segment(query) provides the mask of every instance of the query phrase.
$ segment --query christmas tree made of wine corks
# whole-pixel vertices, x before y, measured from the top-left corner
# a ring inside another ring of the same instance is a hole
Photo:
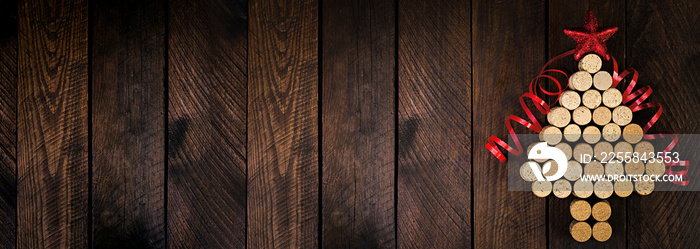
[[[613,27],[599,27],[593,15],[589,10],[584,27],[564,30],[566,34],[578,42],[574,57],[578,62],[578,71],[568,76],[568,88],[559,95],[558,106],[552,107],[547,114],[548,125],[542,128],[539,133],[539,140],[562,151],[568,160],[567,167],[563,177],[555,181],[538,181],[533,168],[537,168],[545,177],[554,175],[558,170],[558,164],[553,160],[547,159],[527,161],[520,168],[520,175],[523,180],[530,182],[533,194],[538,197],[545,197],[551,194],[559,198],[565,198],[571,195],[578,197],[569,205],[572,221],[569,227],[570,235],[578,242],[588,241],[591,237],[600,242],[606,242],[612,235],[612,226],[606,221],[614,214],[607,199],[614,195],[624,198],[634,193],[641,195],[650,195],[654,189],[654,182],[650,178],[640,177],[645,175],[659,177],[665,174],[666,166],[662,161],[616,160],[615,155],[645,154],[654,153],[654,146],[648,141],[643,141],[644,131],[641,126],[632,122],[633,112],[630,107],[623,104],[623,93],[614,86],[612,72],[602,71],[603,59],[610,60],[604,42],[618,29]],[[592,203],[587,200],[593,195],[600,201]],[[529,144],[526,154],[537,144]],[[609,176],[603,179],[597,178],[601,176]],[[585,160],[587,154],[591,160]],[[542,171],[548,167],[547,173]]]
[[[556,56],[544,65],[539,75],[530,82],[529,90],[520,97],[520,104],[527,117],[523,118],[510,114],[505,120],[511,144],[495,136],[489,137],[485,147],[503,163],[507,160],[500,147],[516,156],[525,154],[528,161],[521,165],[518,157],[513,168],[516,190],[524,183],[538,197],[546,197],[551,194],[558,198],[566,198],[572,195],[577,198],[570,204],[571,223],[568,230],[573,239],[579,242],[594,240],[605,242],[612,236],[612,227],[608,220],[613,215],[621,215],[613,213],[608,198],[624,198],[633,194],[650,195],[655,189],[655,179],[665,179],[679,186],[688,186],[687,175],[690,161],[678,159],[678,153],[674,151],[675,161],[668,155],[678,142],[678,135],[671,133],[645,134],[660,117],[663,109],[659,103],[644,103],[652,91],[650,85],[635,89],[639,73],[632,68],[619,72],[616,60],[609,55],[604,43],[617,31],[617,27],[599,27],[593,12],[588,11],[583,27],[567,29],[563,32],[577,42],[576,48]],[[548,68],[551,63],[571,56],[578,62],[578,68],[570,76],[561,70]],[[511,122],[519,124],[539,134],[524,150],[523,144],[514,130]],[[656,108],[656,113],[643,127],[633,121],[633,113],[649,108]],[[531,100],[539,112],[546,115],[547,125],[543,127],[526,104],[525,100]],[[672,136],[673,140],[663,148],[657,148],[649,141]],[[559,91],[553,92],[546,91],[540,84],[540,79],[547,79],[558,87]],[[612,61],[613,72],[601,70],[604,61]],[[540,94],[557,97],[553,105],[547,104]],[[627,76],[626,87],[622,92],[617,87]],[[555,76],[566,76],[565,82]],[[657,190],[666,186],[661,184],[656,186]]]

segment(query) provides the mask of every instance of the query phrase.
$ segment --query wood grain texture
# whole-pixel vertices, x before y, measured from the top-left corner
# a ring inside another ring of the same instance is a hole
[[[564,34],[563,29],[573,27],[582,27],[587,10],[592,10],[601,26],[615,26],[619,28],[617,33],[605,43],[611,56],[615,57],[621,67],[625,64],[625,3],[621,1],[606,1],[589,0],[585,1],[549,1],[548,59],[575,48],[576,42]],[[627,240],[626,220],[626,205],[625,198],[614,196],[608,199],[612,209],[612,215],[608,221],[613,229],[612,237],[604,243],[597,242],[592,238],[583,244],[574,240],[569,232],[569,225],[573,220],[569,209],[571,202],[577,198],[571,196],[563,200],[549,195],[548,200],[548,213],[549,217],[548,222],[549,248],[625,248]],[[578,65],[572,55],[556,63],[552,64],[551,68],[563,69],[569,76],[578,70]],[[613,69],[611,61],[604,61],[602,70],[612,73]],[[599,201],[597,198],[590,198],[586,200],[592,205]],[[553,86],[549,86],[551,91],[556,91]],[[555,101],[551,97],[550,102]]]
[[[395,89],[395,10],[394,1],[332,0],[323,2],[322,18],[323,48],[322,84],[323,166],[322,204],[323,248],[395,248],[394,174],[395,132]]]
[[[284,1],[251,1],[249,31],[249,69],[250,75],[248,87],[248,153],[248,248],[319,248],[319,161],[318,51],[318,2],[314,0]]]
[[[400,0],[398,4],[398,123],[397,214],[398,248],[461,248],[470,247],[472,243],[471,210],[471,57],[471,10],[469,1],[453,1],[449,0],[433,2],[414,0]]]
[[[92,2],[91,20],[92,46],[92,142],[93,146],[92,183],[92,209],[95,248],[165,248],[165,183],[164,179],[165,159],[164,75],[165,71],[165,4],[161,1],[109,1],[97,0]]]
[[[16,176],[17,112],[17,48],[17,25],[17,1],[1,1],[0,6],[0,39],[0,248],[16,248],[16,215],[17,193]]]
[[[18,199],[17,203],[18,217],[18,248],[84,248],[88,247],[88,102],[88,48],[87,1],[81,0],[60,2],[33,0],[26,0],[19,3],[18,100]]]
[[[518,98],[527,91],[527,85],[531,79],[537,75],[541,67],[545,63],[546,33],[544,1],[520,1],[498,2],[476,0],[473,4],[473,71],[474,117],[473,130],[474,148],[473,152],[474,200],[474,231],[475,237],[474,248],[546,248],[546,200],[534,196],[532,192],[509,191],[507,186],[508,166],[497,159],[484,146],[491,134],[507,140],[507,131],[504,121],[509,115],[525,116],[518,103]],[[533,132],[518,124],[512,125],[518,134],[529,134]],[[539,115],[541,121],[545,115]]]
[[[169,82],[168,125],[168,209],[168,248],[244,248],[246,243],[246,131],[247,35],[247,2],[239,0],[220,1],[216,0],[193,1],[175,0],[169,2],[169,32],[168,71]]]
[[[698,42],[700,35],[696,30],[700,24],[700,18],[696,13],[700,12],[700,2],[687,0],[670,3],[649,1],[627,1],[627,52],[628,64],[640,72],[639,86],[650,85],[654,91],[648,102],[659,102],[663,107],[663,114],[650,131],[651,133],[672,132],[679,134],[700,134],[700,116],[695,114],[700,106],[700,90],[698,82],[700,82],[700,63]],[[698,226],[700,222],[700,192],[655,192],[648,196],[631,195],[628,201],[628,234],[629,248],[697,248],[699,239]],[[696,166],[700,159],[700,153],[687,153],[681,157],[691,161],[689,176],[691,185],[683,188],[696,189],[700,187],[700,173]],[[635,119],[646,122],[654,113],[655,109],[635,112]],[[696,145],[698,141],[690,141]]]

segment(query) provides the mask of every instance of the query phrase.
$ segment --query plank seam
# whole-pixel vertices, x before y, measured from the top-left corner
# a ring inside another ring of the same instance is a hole
[[[398,156],[400,143],[399,145],[399,0],[394,0],[394,33],[394,50],[394,56],[395,54],[394,63],[394,128],[394,182],[393,184],[394,190],[394,247],[399,248],[398,237],[398,165],[399,160]]]
[[[624,35],[625,43],[624,41],[623,51],[624,49],[623,57],[625,68],[627,67],[627,50],[628,42],[627,29],[628,25],[627,21],[628,1],[625,1],[624,6]],[[628,232],[629,224],[629,198],[625,198],[624,200],[625,206],[625,229],[624,227],[625,233],[625,249],[629,249],[629,230]]]
[[[248,245],[249,223],[249,214],[248,210],[249,206],[249,200],[248,196],[249,190],[249,181],[250,177],[249,172],[249,151],[250,151],[248,147],[249,143],[249,111],[250,104],[249,103],[250,97],[249,97],[250,73],[250,37],[250,7],[251,5],[249,0],[246,4],[246,62],[245,66],[246,74],[246,79],[245,94],[246,98],[245,105],[245,156],[244,160],[245,164],[245,208],[244,212],[245,216],[244,233],[245,233],[244,240],[244,248],[248,249]]]
[[[318,208],[318,213],[317,242],[319,248],[323,247],[323,161],[323,131],[322,127],[323,123],[323,106],[322,108],[323,90],[323,32],[323,13],[322,0],[318,0],[317,17],[318,15],[317,26],[317,68],[318,72],[317,81],[317,116],[318,142],[317,146],[318,154],[318,198],[317,202]]]
[[[473,53],[474,49],[474,23],[473,19],[474,15],[474,0],[470,1],[470,61],[470,75],[471,93],[470,91],[471,105],[471,131],[470,138],[471,142],[470,167],[470,183],[471,187],[470,194],[471,198],[470,202],[471,204],[470,209],[471,218],[470,216],[471,224],[470,231],[471,245],[471,249],[475,248],[475,235],[474,237],[475,229],[475,212],[474,175],[474,152],[475,148],[474,143],[474,123],[475,125],[474,117],[474,91],[475,93],[474,84],[474,57]]]
[[[93,1],[87,1],[87,12],[88,10],[87,21],[88,38],[87,45],[87,95],[87,138],[88,142],[87,147],[88,154],[87,171],[88,183],[87,190],[88,194],[87,199],[87,204],[88,208],[87,213],[87,227],[88,231],[87,238],[87,246],[90,248],[94,248],[94,237],[93,198],[93,170],[94,166],[93,125],[93,67],[93,26],[94,28],[93,17],[94,13],[93,8]]]
[[[19,110],[20,106],[19,83],[20,78],[19,75],[19,63],[19,51],[20,51],[19,47],[20,43],[19,38],[19,20],[20,22],[19,13],[19,6],[15,6],[16,27],[15,56],[15,99],[15,153],[14,157],[15,169],[15,223],[14,231],[15,230],[14,242],[15,248],[19,248],[19,241],[18,237],[19,233],[19,213],[18,209],[19,197],[19,168],[18,164],[19,152]]]
[[[549,61],[548,57],[550,56],[550,51],[549,26],[550,22],[549,17],[549,0],[544,0],[544,22],[545,26],[544,33],[545,43],[544,50],[544,61]],[[549,249],[551,248],[550,237],[550,230],[551,228],[549,223],[550,219],[550,208],[549,208],[551,196],[545,199],[545,247]],[[550,95],[550,99],[552,98]]]
[[[170,16],[169,5],[169,1],[165,0],[163,4],[165,18],[164,23],[164,38],[163,42],[164,48],[163,55],[164,59],[163,68],[164,75],[163,76],[163,92],[164,90],[163,99],[163,108],[164,130],[163,134],[164,144],[163,148],[164,156],[163,165],[164,169],[163,174],[163,206],[164,246],[170,249],[169,245],[168,202],[169,190],[168,192],[169,154],[169,137],[169,68],[169,39],[170,35],[169,24]]]

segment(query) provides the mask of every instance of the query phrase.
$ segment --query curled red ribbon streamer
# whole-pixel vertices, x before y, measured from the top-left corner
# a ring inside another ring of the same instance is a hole
[[[485,146],[488,150],[502,162],[505,162],[506,158],[504,154],[499,150],[497,146],[501,146],[506,150],[516,156],[522,154],[523,151],[522,146],[511,124],[510,120],[514,121],[537,133],[541,131],[542,127],[525,103],[525,98],[531,99],[540,113],[547,115],[550,109],[548,104],[542,99],[537,96],[537,87],[546,95],[553,96],[557,96],[556,100],[553,104],[557,102],[561,94],[568,86],[563,88],[557,79],[546,73],[559,73],[567,77],[569,76],[561,70],[547,69],[550,64],[565,57],[573,54],[575,50],[570,50],[559,55],[548,61],[543,67],[539,75],[534,78],[530,83],[528,92],[522,95],[519,99],[522,108],[531,122],[520,117],[513,115],[508,116],[505,121],[508,132],[512,138],[516,148],[511,147],[504,141],[495,136],[489,137],[488,142]],[[612,57],[614,69],[613,74],[613,83],[611,87],[615,87],[626,77],[631,74],[632,78],[629,84],[623,93],[623,103],[627,104],[636,98],[636,100],[628,106],[634,112],[654,107],[658,107],[657,111],[643,129],[645,139],[650,140],[668,137],[674,137],[673,141],[664,149],[664,154],[671,151],[678,142],[678,138],[676,134],[672,133],[652,134],[646,134],[647,132],[660,117],[662,113],[662,106],[658,103],[642,103],[651,95],[652,91],[651,86],[645,86],[633,92],[638,79],[638,73],[634,68],[629,68],[619,74],[618,65],[614,57]],[[686,178],[689,166],[689,161],[681,161],[673,163],[672,161],[664,165],[669,167],[665,173],[669,175],[681,176],[684,180],[682,181],[674,180],[673,183],[678,185],[685,186],[689,184],[689,180]],[[548,79],[555,83],[559,92],[551,92],[544,90],[538,81],[543,78]],[[681,166],[685,168],[681,170],[672,170],[672,166]]]
[[[545,94],[552,96],[557,96],[557,102],[563,90],[558,80],[552,76],[545,74],[550,72],[563,74],[566,78],[568,75],[561,70],[547,69],[550,64],[564,57],[574,54],[574,50],[570,50],[551,59],[544,65],[539,75],[533,79],[528,87],[529,91],[520,97],[520,103],[523,110],[531,122],[514,115],[507,117],[505,121],[509,134],[512,138],[517,148],[511,147],[504,141],[495,136],[488,137],[487,149],[502,162],[505,162],[506,158],[504,154],[498,149],[497,145],[501,146],[509,152],[515,155],[520,155],[523,151],[522,146],[509,120],[516,122],[535,132],[539,133],[542,128],[530,109],[525,105],[525,98],[530,98],[533,102],[538,110],[543,114],[547,114],[550,109],[548,104],[543,100],[537,96],[537,87]],[[555,93],[546,91],[538,84],[541,78],[549,79],[557,85],[559,91]]]
[[[658,107],[658,109],[654,115],[647,123],[643,129],[644,134],[644,139],[651,140],[669,137],[673,137],[672,141],[664,150],[664,155],[672,150],[678,142],[679,139],[676,133],[647,134],[647,132],[660,117],[662,113],[662,108],[661,104],[655,102],[651,103],[642,103],[652,94],[652,88],[649,86],[645,86],[635,91],[633,91],[638,79],[638,72],[633,68],[629,68],[618,75],[618,65],[614,57],[612,58],[614,67],[613,76],[613,83],[611,87],[615,87],[628,75],[632,74],[632,78],[624,92],[622,98],[623,98],[622,102],[626,104],[635,99],[637,100],[628,106],[634,112],[654,107]],[[684,161],[674,162],[671,160],[664,160],[664,164],[669,168],[664,172],[668,175],[678,176],[684,180],[681,181],[673,179],[674,184],[682,186],[687,186],[689,183],[689,179],[687,179],[687,175],[689,167],[689,161],[685,160]],[[678,166],[685,167],[681,170],[673,170],[672,166]]]

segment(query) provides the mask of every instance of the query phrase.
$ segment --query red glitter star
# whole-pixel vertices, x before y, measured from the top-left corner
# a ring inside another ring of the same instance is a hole
[[[565,34],[575,40],[577,43],[574,56],[575,60],[580,60],[585,53],[593,52],[601,56],[608,61],[610,57],[604,42],[612,36],[618,29],[617,27],[599,27],[597,20],[592,11],[588,10],[583,27],[571,28],[564,29]]]

